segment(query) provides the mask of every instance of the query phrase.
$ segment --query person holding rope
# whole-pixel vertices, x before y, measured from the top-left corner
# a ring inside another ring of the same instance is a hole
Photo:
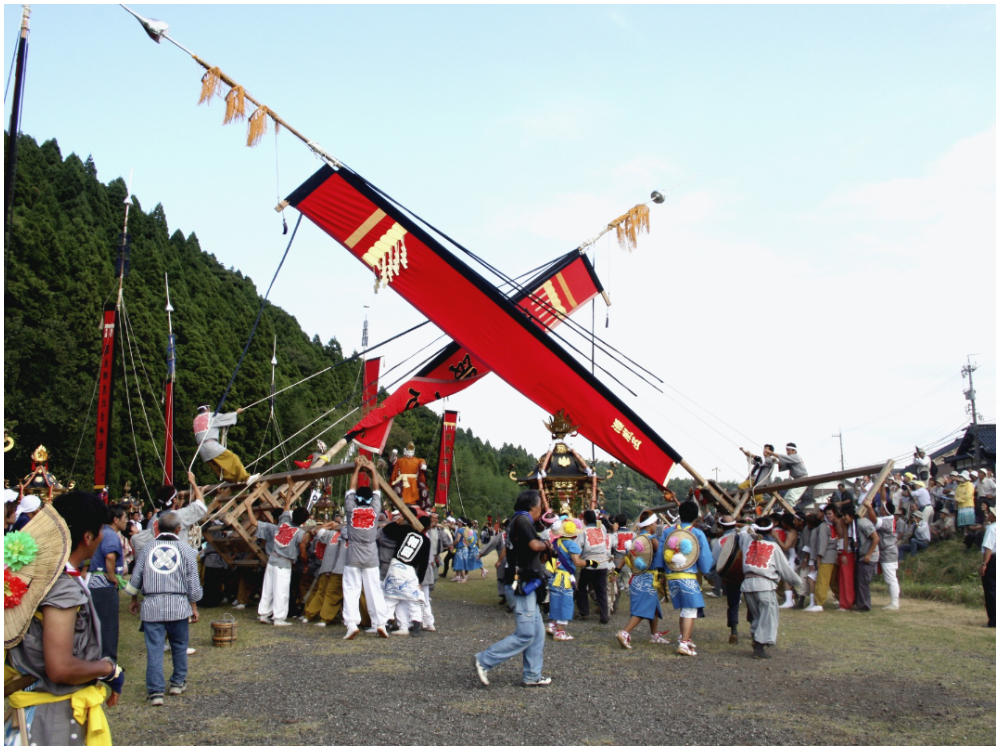
[[[222,480],[227,482],[251,484],[259,478],[259,474],[250,475],[245,469],[241,460],[236,454],[226,448],[220,441],[220,428],[227,428],[236,424],[238,417],[245,409],[239,407],[233,412],[212,415],[210,405],[198,406],[198,413],[193,422],[195,438],[199,445],[198,454],[203,461],[211,465],[215,473],[221,476]]]

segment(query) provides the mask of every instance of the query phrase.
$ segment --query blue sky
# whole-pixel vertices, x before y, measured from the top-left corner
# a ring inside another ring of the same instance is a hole
[[[745,469],[736,444],[797,441],[812,471],[836,469],[840,452],[832,434],[843,428],[848,463],[871,463],[943,437],[965,422],[961,381],[948,383],[973,351],[981,413],[995,419],[996,280],[996,19],[994,6],[135,6],[137,12],[169,22],[171,36],[245,85],[248,91],[353,168],[507,272],[518,274],[573,248],[654,189],[674,188],[652,214],[652,231],[630,256],[604,240],[595,247],[597,265],[614,301],[604,336],[735,430],[668,390],[702,419],[648,389],[632,405],[699,469],[733,479]],[[163,202],[171,229],[197,233],[204,249],[266,286],[285,244],[273,206],[320,166],[287,132],[246,150],[241,125],[222,126],[223,102],[197,107],[201,70],[176,47],[151,43],[134,20],[118,6],[35,6],[22,130],[41,140],[55,136],[65,153],[93,154],[103,181],[134,171],[134,191],[144,208]],[[309,331],[356,347],[366,304],[377,341],[420,320],[407,303],[386,293],[375,296],[363,268],[317,230],[304,227],[271,297]],[[479,386],[448,403],[478,435],[542,450],[541,411],[498,382]],[[438,334],[425,331],[385,353],[389,367]],[[5,61],[9,64],[21,6],[4,6]]]

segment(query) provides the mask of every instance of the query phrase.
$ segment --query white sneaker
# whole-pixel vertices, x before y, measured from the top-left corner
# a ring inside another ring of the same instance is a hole
[[[315,627],[319,627],[323,628],[327,627],[327,623],[321,620],[313,624]]]
[[[821,605],[815,604],[815,605],[808,607],[803,610],[806,612],[821,612],[825,609]]]
[[[258,618],[260,623],[267,624],[271,624],[271,620],[269,617],[265,616],[261,616]]]
[[[241,603],[239,603],[235,605],[234,609],[238,610],[242,610],[245,609],[246,605]]]
[[[304,624],[308,624],[309,623],[309,619],[308,618],[303,616],[304,617],[299,618],[300,622]]]
[[[194,654],[196,653],[196,649],[191,647],[188,647],[186,652],[189,656]]]
[[[365,632],[369,634],[374,634],[378,631],[377,630],[373,625],[372,627],[368,628]]]
[[[889,603],[891,604],[885,606],[884,609],[889,610],[899,610],[899,604],[897,603]]]
[[[488,670],[481,665],[476,655],[473,655],[474,668],[481,683],[485,686],[489,686],[488,674]]]
[[[273,621],[273,625],[279,627],[290,626],[294,623],[289,622],[284,619],[277,619]]]
[[[349,627],[343,639],[346,640],[350,640],[354,639],[359,632],[359,629],[356,627]]]
[[[436,632],[436,628],[432,625],[428,626],[429,625],[424,625],[423,627],[423,631],[426,632]]]

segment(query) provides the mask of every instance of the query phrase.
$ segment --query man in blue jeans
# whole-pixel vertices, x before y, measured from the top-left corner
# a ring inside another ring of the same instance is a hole
[[[514,610],[516,627],[514,633],[474,656],[473,661],[478,678],[485,685],[489,686],[488,671],[519,654],[523,655],[523,686],[537,687],[551,685],[551,678],[542,676],[545,638],[545,631],[539,600],[544,601],[545,572],[538,555],[550,546],[536,534],[535,525],[542,513],[540,493],[536,490],[524,490],[516,499],[514,516],[508,528],[506,549],[507,569],[505,580],[505,593],[509,606]]]
[[[180,518],[176,512],[169,512],[159,517],[159,535],[141,550],[135,569],[126,590],[133,597],[128,610],[134,615],[140,615],[138,594],[143,592],[144,598],[141,608],[141,617],[147,652],[146,686],[149,706],[162,706],[164,701],[164,682],[163,659],[165,641],[169,640],[173,663],[173,673],[170,679],[169,695],[181,695],[186,688],[189,621],[198,622],[197,603],[203,592],[199,580],[196,554],[187,542],[179,540]]]

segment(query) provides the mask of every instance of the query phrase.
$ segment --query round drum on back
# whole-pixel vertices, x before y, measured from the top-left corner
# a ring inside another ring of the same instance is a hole
[[[738,533],[720,540],[720,546],[721,550],[716,565],[716,571],[723,580],[732,585],[741,583],[744,579],[742,551],[739,544]]]

